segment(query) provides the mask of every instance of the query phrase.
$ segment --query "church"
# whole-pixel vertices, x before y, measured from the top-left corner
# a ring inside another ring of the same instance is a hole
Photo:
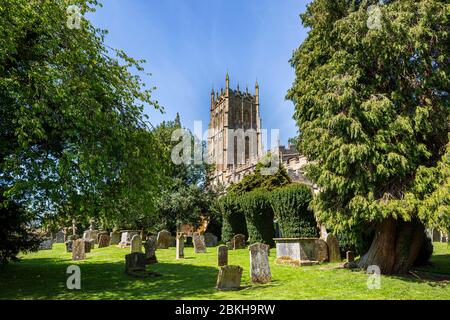
[[[238,183],[243,177],[252,173],[255,169],[257,164],[266,154],[263,148],[262,124],[260,114],[260,108],[259,83],[255,83],[254,93],[250,93],[247,87],[244,91],[240,91],[239,84],[235,90],[230,87],[230,78],[227,72],[225,83],[225,89],[216,92],[212,89],[210,107],[210,118],[208,134],[208,157],[214,165],[214,170],[211,178],[215,185],[222,185],[226,187],[231,183]],[[279,156],[279,160],[286,169],[293,181],[312,185],[305,177],[302,167],[307,163],[307,159],[299,154],[293,146],[277,146],[274,153]]]

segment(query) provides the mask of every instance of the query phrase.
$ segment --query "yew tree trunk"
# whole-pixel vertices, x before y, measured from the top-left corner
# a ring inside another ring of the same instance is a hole
[[[374,239],[368,252],[362,257],[358,263],[359,267],[366,269],[369,265],[375,265],[379,266],[382,274],[406,273],[410,270],[418,256],[423,242],[425,238],[424,228],[423,224],[416,220],[407,222],[391,218],[387,218],[381,222],[377,228]]]

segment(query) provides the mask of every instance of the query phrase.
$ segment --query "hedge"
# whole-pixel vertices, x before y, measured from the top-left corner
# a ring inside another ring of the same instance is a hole
[[[220,198],[219,203],[219,207],[221,211],[223,220],[222,223],[222,242],[227,243],[225,242],[230,241],[233,236],[237,234],[244,234],[248,239],[248,235],[246,221],[244,214],[241,209],[238,196],[234,195],[227,195]]]
[[[276,218],[278,221],[282,237],[290,238],[301,237],[319,237],[319,230],[313,212],[308,209],[309,204],[313,197],[312,191],[308,186],[301,184],[292,184],[285,187],[277,189],[271,192],[270,198],[272,207]]]
[[[252,243],[260,242],[268,244],[272,246],[275,244],[273,240],[275,232],[273,222],[274,215],[273,212],[269,197],[269,192],[261,189],[257,189],[243,195],[238,199],[245,216],[249,237],[249,242]]]

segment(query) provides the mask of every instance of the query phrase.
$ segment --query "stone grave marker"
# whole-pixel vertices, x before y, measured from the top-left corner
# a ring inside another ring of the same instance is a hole
[[[271,273],[269,265],[268,253],[270,246],[262,243],[255,243],[249,246],[250,260],[250,271],[251,281],[254,283],[259,283],[263,284],[271,281]]]
[[[131,242],[130,253],[136,253],[134,252],[142,253],[142,241],[140,236],[136,234],[136,235],[133,236]]]
[[[110,233],[110,239],[111,237],[110,244],[111,245],[118,245],[120,243],[121,237],[121,233],[117,231],[114,231]]]
[[[179,234],[176,239],[176,259],[183,259],[184,257],[184,242],[185,238],[183,234]]]
[[[314,251],[313,260],[318,261],[320,264],[329,260],[328,250],[328,246],[326,242],[322,239],[316,239],[314,245]]]
[[[236,234],[238,235],[233,236],[232,241],[231,240],[233,247],[234,250],[239,249],[243,249],[247,246],[246,245],[245,235],[240,234]]]
[[[65,233],[62,231],[60,231],[56,233],[55,238],[55,243],[64,243],[65,237]]]
[[[347,251],[346,254],[346,258],[347,262],[353,262],[355,258],[355,255],[353,251]]]
[[[171,235],[169,231],[163,230],[158,233],[157,240],[157,245],[158,249],[165,249],[169,248],[172,240]]]
[[[98,248],[108,247],[110,245],[111,237],[109,235],[105,234],[101,234],[99,238]]]
[[[40,242],[39,246],[38,250],[52,250],[52,246],[53,242],[51,239],[46,239]]]
[[[205,243],[206,247],[213,247],[217,246],[218,240],[217,236],[211,233],[205,233],[204,235]]]
[[[74,240],[72,246],[72,260],[76,261],[79,260],[84,260],[86,256],[85,255],[85,244],[83,239],[76,239],[78,240]]]
[[[127,274],[131,274],[135,272],[141,272],[146,271],[145,266],[146,265],[145,260],[145,256],[143,253],[139,252],[132,252],[134,253],[127,254],[125,257],[126,262],[125,271]],[[134,235],[137,236],[139,235]]]
[[[217,253],[218,265],[219,267],[228,265],[228,247],[225,245],[219,245],[217,249]]]
[[[219,269],[216,286],[217,290],[236,290],[240,289],[241,280],[242,276],[243,269],[239,266],[232,266],[226,265],[228,266],[221,266]]]
[[[157,244],[156,237],[154,236],[149,236],[144,245],[145,251],[145,263],[148,264],[158,263],[156,256]]]
[[[194,233],[193,236],[194,252],[197,253],[206,253],[206,248],[204,238],[204,236],[197,233]]]
[[[91,251],[94,247],[94,241],[92,240],[84,240],[85,248],[85,253],[90,253]]]
[[[66,251],[67,253],[71,253],[72,251],[73,244],[73,240],[69,240],[65,242],[66,247]]]
[[[337,238],[332,234],[328,234],[326,240],[326,241],[328,247],[329,261],[332,262],[341,262],[341,259],[339,245]]]

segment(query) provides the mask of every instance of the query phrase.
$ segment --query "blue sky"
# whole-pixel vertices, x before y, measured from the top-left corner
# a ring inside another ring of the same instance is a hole
[[[156,86],[153,96],[165,109],[165,115],[146,108],[146,112],[150,117],[150,122],[155,125],[163,120],[172,120],[178,111],[184,126],[193,130],[194,121],[203,120],[203,130],[207,129],[209,118],[210,94],[213,85],[217,90],[225,86],[225,76],[228,69],[232,88],[239,83],[242,90],[248,84],[250,92],[254,92],[254,82],[257,78],[260,86],[261,114],[263,128],[270,130],[274,128],[280,129],[281,143],[287,143],[287,139],[296,135],[297,129],[292,118],[294,110],[293,104],[285,99],[286,92],[293,82],[295,74],[289,62],[292,53],[306,37],[306,30],[301,26],[299,14],[305,10],[307,0],[103,0],[103,6],[95,14],[88,17],[96,26],[109,31],[106,41],[109,46],[123,50],[132,57],[146,60],[145,69],[153,75],[144,79],[148,87]]]

